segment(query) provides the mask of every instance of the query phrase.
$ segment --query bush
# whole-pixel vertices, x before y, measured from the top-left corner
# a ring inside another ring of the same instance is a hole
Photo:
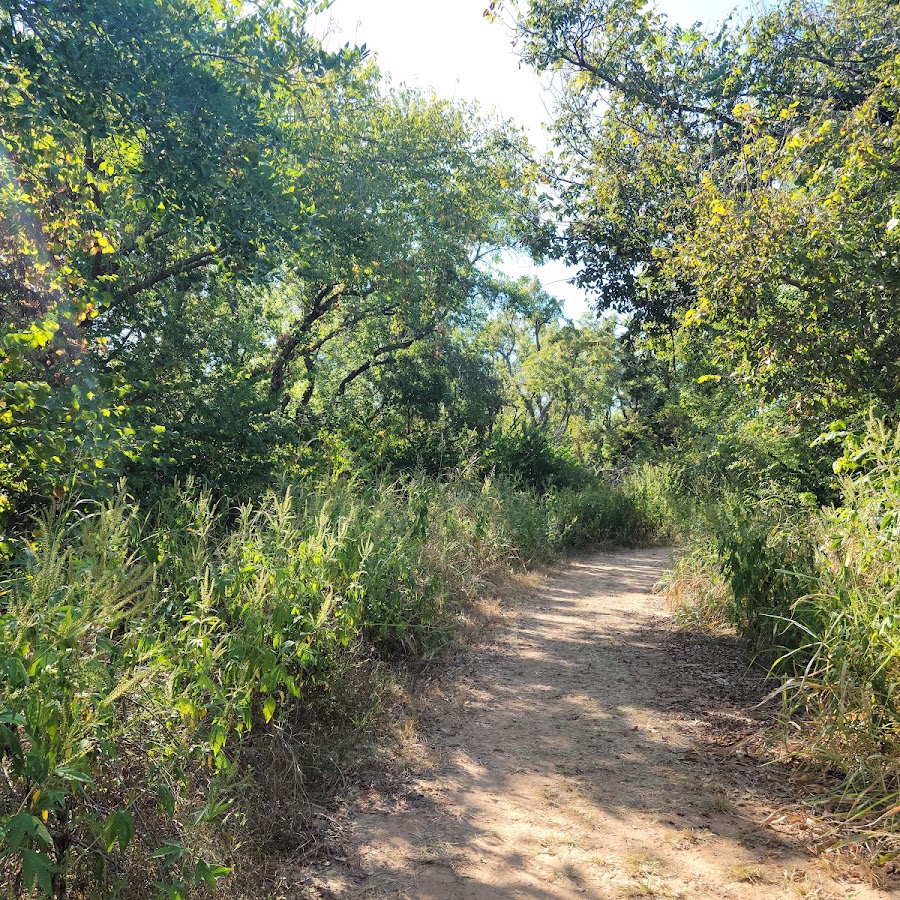
[[[184,897],[227,874],[230,848],[215,837],[225,820],[241,821],[248,736],[280,734],[315,697],[342,695],[340,681],[355,659],[423,657],[444,644],[452,633],[452,610],[498,572],[579,544],[639,540],[651,521],[624,491],[599,482],[546,495],[502,481],[462,476],[438,482],[416,475],[391,484],[367,485],[349,481],[285,487],[256,504],[224,511],[192,483],[169,490],[153,510],[142,515],[124,490],[112,501],[78,505],[45,516],[3,582],[0,612],[0,753],[6,761],[12,788],[0,801],[0,870],[19,895],[31,891],[55,897],[74,892],[137,896]]]
[[[835,463],[841,504],[818,509],[810,496],[773,491],[768,496],[726,495],[697,518],[694,533],[668,584],[669,594],[677,602],[689,592],[686,615],[710,621],[731,620],[783,680],[787,716],[803,712],[808,752],[826,768],[844,775],[837,806],[853,818],[861,836],[895,831],[900,823],[900,646],[900,430],[874,418],[861,436],[834,431],[846,440],[844,456]]]
[[[484,454],[485,465],[499,475],[513,479],[522,484],[538,490],[566,487],[577,487],[593,477],[591,473],[565,450],[555,444],[545,429],[535,426],[522,425],[517,428],[496,432]]]
[[[550,546],[555,549],[565,549],[592,544],[633,543],[646,535],[645,521],[636,503],[622,491],[601,482],[593,482],[581,490],[563,489],[547,498],[547,529]]]
[[[862,437],[849,436],[844,456],[837,464],[842,505],[824,509],[815,521],[814,579],[794,605],[791,617],[800,623],[806,638],[798,650],[780,661],[798,672],[793,693],[795,705],[806,709],[815,727],[815,753],[845,774],[844,798],[853,813],[877,822],[881,831],[900,826],[897,803],[900,793],[900,615],[897,608],[900,589],[900,432],[873,418]]]
[[[640,512],[643,532],[655,535],[658,539],[675,539],[688,532],[691,520],[690,508],[674,476],[673,467],[666,463],[652,465],[645,463],[626,475],[622,485],[623,492]]]
[[[811,588],[814,568],[814,537],[810,525],[816,509],[805,506],[800,500],[790,500],[778,495],[758,501],[749,511],[733,497],[731,504],[723,504],[715,523],[721,569],[728,586],[731,615],[740,632],[748,639],[755,650],[766,655],[797,649],[805,642],[805,624],[795,616],[796,601]]]

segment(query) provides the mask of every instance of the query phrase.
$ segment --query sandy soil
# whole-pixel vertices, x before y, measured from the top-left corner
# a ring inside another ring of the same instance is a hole
[[[468,900],[503,898],[857,898],[863,900],[892,895],[865,884],[862,871],[835,867],[811,852],[815,827],[801,815],[784,813],[783,776],[734,747],[759,725],[748,711],[765,691],[757,676],[747,672],[731,637],[681,635],[670,627],[670,614],[652,588],[669,562],[668,550],[640,550],[595,555],[569,564],[519,596],[487,641],[471,650],[430,697],[422,759],[392,791],[373,786],[359,791],[344,814],[350,830],[345,849],[317,870],[309,886],[316,896]]]

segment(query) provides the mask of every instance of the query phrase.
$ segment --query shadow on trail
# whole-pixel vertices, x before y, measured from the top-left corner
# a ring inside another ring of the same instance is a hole
[[[642,858],[685,884],[693,881],[697,896],[731,879],[725,864],[716,876],[717,857],[777,867],[780,872],[805,860],[803,852],[759,824],[758,808],[768,797],[766,778],[752,762],[737,756],[724,759],[694,738],[699,731],[728,748],[755,727],[746,711],[766,693],[762,680],[746,666],[735,640],[725,636],[675,634],[649,595],[669,560],[666,550],[611,553],[574,563],[520,603],[516,624],[479,652],[467,685],[468,699],[449,721],[443,712],[434,747],[447,763],[418,790],[411,788],[402,799],[401,810],[372,814],[364,838],[387,848],[374,867],[365,863],[358,874],[360,889],[351,896],[483,898],[628,897],[608,876],[631,859],[632,876],[641,879]],[[409,860],[420,874],[416,885],[409,885]],[[735,897],[763,896],[735,885]],[[696,870],[705,853],[704,883]]]

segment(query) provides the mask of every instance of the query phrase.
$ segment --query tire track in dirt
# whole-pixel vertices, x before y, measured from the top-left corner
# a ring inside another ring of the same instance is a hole
[[[761,693],[758,677],[746,672],[734,642],[726,637],[679,638],[668,626],[669,612],[651,590],[670,562],[670,551],[651,549],[598,554],[571,563],[520,595],[489,642],[472,650],[463,671],[454,675],[452,697],[436,703],[426,739],[435,762],[431,769],[411,772],[400,792],[388,795],[373,790],[358,796],[348,813],[353,833],[344,857],[317,872],[318,896],[466,900],[509,898],[716,898],[722,900],[793,897],[873,899],[889,895],[866,885],[850,871],[835,879],[811,853],[801,826],[787,833],[770,824],[779,803],[779,774],[738,753],[715,753],[715,742],[731,745],[755,725],[747,710]]]

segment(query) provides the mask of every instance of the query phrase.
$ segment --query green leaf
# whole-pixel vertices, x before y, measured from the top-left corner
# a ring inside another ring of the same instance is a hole
[[[58,767],[55,771],[56,776],[66,782],[74,782],[90,786],[95,785],[92,777],[86,772],[74,764],[70,763]]]
[[[270,695],[265,702],[263,708],[263,713],[266,723],[270,722],[274,715],[277,703],[275,696]]]
[[[12,760],[21,762],[23,756],[23,752],[19,735],[15,730],[4,725],[0,725],[0,758],[2,758],[7,752]]]
[[[156,859],[161,859],[167,867],[173,866],[181,859],[186,849],[181,845],[174,841],[165,841],[162,845],[151,852],[150,857]]]
[[[37,882],[42,892],[48,896],[53,896],[52,874],[54,870],[54,865],[50,858],[44,854],[39,853],[24,847],[22,853],[22,875],[25,886],[30,889]]]
[[[114,845],[118,842],[120,851],[123,853],[135,834],[135,827],[131,811],[126,809],[117,811],[109,815],[105,821],[103,833],[106,843],[108,853],[112,851]]]
[[[46,827],[40,819],[34,817],[34,836],[47,847],[53,847],[53,840]]]
[[[174,816],[176,805],[176,799],[174,794],[170,788],[165,784],[162,783],[157,786],[157,792],[159,799],[160,806],[170,817]]]
[[[188,894],[188,890],[186,885],[181,881],[175,878],[171,883],[161,882],[154,882],[153,886],[160,892],[159,896],[168,900],[187,900]]]
[[[67,794],[65,791],[57,789],[45,789],[40,792],[36,802],[32,802],[31,809],[32,814],[61,810],[65,802]]]
[[[3,671],[6,679],[11,687],[20,687],[28,684],[30,679],[24,664],[23,660],[18,657],[10,657],[5,660],[3,664]]]
[[[197,861],[195,868],[194,879],[195,884],[205,884],[210,890],[214,890],[218,879],[230,873],[231,868],[219,865],[210,865],[201,859]]]
[[[20,812],[9,819],[3,828],[1,833],[9,849],[14,851],[18,849],[23,843],[27,836],[33,836],[35,831],[34,822],[37,821],[29,812]]]

